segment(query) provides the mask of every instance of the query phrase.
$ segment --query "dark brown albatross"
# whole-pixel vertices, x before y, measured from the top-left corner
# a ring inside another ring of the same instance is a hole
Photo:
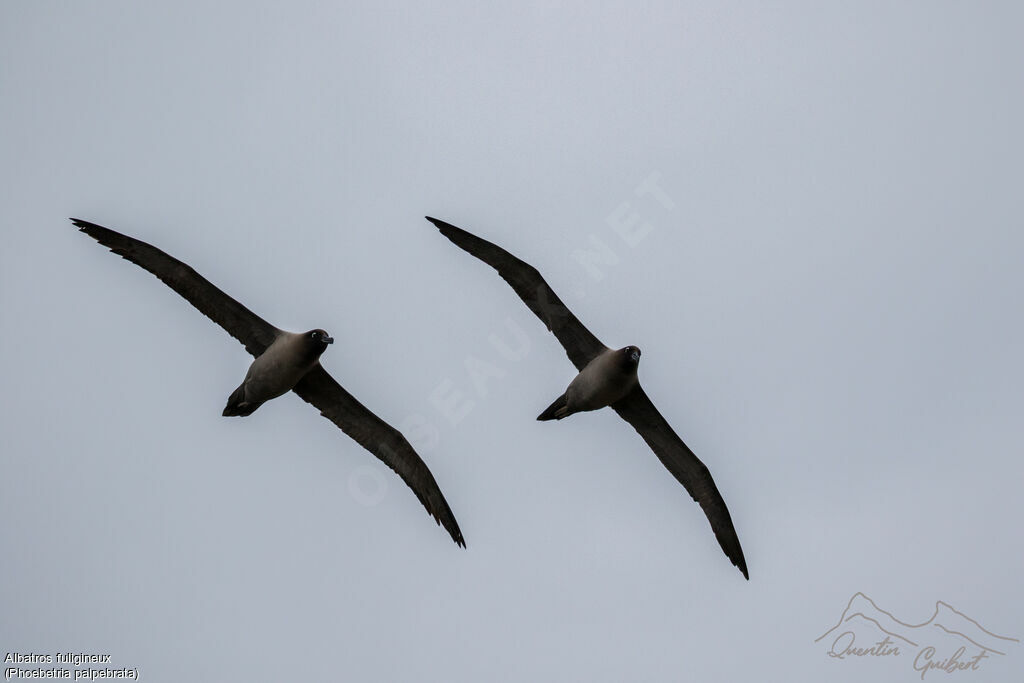
[[[402,434],[367,409],[335,381],[319,363],[319,357],[333,340],[321,329],[298,334],[280,330],[253,313],[219,289],[186,264],[149,244],[89,222],[72,218],[74,225],[110,250],[153,274],[244,345],[255,358],[242,384],[232,393],[224,410],[224,416],[249,415],[265,402],[290,390],[321,411],[322,415],[396,472],[412,490],[431,516],[447,530],[456,544],[465,548],[465,541],[454,516],[431,472]]]
[[[636,373],[641,351],[633,345],[613,351],[599,341],[562,302],[536,269],[494,244],[438,219],[426,217],[453,243],[494,268],[561,343],[571,361],[580,372],[564,393],[539,416],[538,420],[562,419],[576,413],[609,406],[634,427],[664,465],[701,506],[724,553],[749,581],[749,576],[742,549],[727,507],[708,469],[678,436],[649,399],[638,382]]]

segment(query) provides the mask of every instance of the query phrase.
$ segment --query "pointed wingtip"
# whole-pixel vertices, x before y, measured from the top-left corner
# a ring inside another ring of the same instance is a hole
[[[745,559],[742,554],[742,550],[739,550],[738,557],[734,557],[730,554],[727,555],[734,565],[742,574],[747,581],[749,581],[749,575]]]
[[[441,515],[428,510],[438,526],[446,530],[456,545],[462,548],[466,548],[466,543],[464,537],[458,524],[449,508],[448,511],[447,519],[443,520]]]
[[[739,557],[734,559],[730,557],[733,563],[742,574],[747,581],[749,581],[749,575],[745,559],[742,555],[742,551],[740,551]]]
[[[444,234],[457,231],[461,233],[463,231],[455,226],[443,220],[429,216],[425,216],[426,220],[431,223]]]
[[[97,234],[113,233],[114,232],[97,224],[81,219],[71,217],[69,219],[76,228],[95,238]]]
[[[456,545],[462,548],[466,548],[466,543],[460,529],[456,527],[455,531],[449,530],[451,536]]]
[[[441,234],[457,245],[464,249],[473,253],[465,244],[465,239],[483,241],[475,236],[445,221],[429,216],[424,217],[437,228]]]

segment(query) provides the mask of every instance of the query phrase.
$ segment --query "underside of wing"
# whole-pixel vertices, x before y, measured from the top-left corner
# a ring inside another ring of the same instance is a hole
[[[580,371],[596,356],[605,350],[604,346],[573,314],[562,302],[536,269],[498,246],[441,220],[427,217],[448,239],[461,248],[496,269],[500,275],[556,337],[565,349],[569,358]]]
[[[247,351],[254,356],[260,356],[273,341],[280,331],[249,310],[208,281],[191,267],[149,244],[87,221],[71,218],[72,222],[82,231],[112,251],[153,274],[244,345]]]
[[[321,411],[322,415],[331,421],[362,446],[375,455],[399,475],[412,490],[431,516],[447,530],[456,544],[465,547],[465,541],[454,516],[431,472],[402,434],[371,412],[336,382],[321,366],[317,365],[293,389],[301,398]]]
[[[749,579],[748,571],[741,547],[728,509],[714,482],[709,470],[680,438],[658,411],[638,384],[631,393],[612,406],[620,416],[632,425],[652,449],[665,466],[701,506],[722,549],[735,566]]]

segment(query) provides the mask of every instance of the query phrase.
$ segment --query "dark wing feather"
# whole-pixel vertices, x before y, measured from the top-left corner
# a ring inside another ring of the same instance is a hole
[[[248,352],[255,356],[260,356],[275,339],[280,331],[253,313],[205,279],[191,267],[149,244],[87,221],[71,218],[73,224],[113,252],[143,268],[157,277],[243,344]]]
[[[320,410],[321,414],[361,445],[375,455],[399,475],[412,490],[431,516],[448,531],[458,545],[465,547],[465,541],[453,514],[430,470],[401,433],[382,420],[361,404],[334,380],[321,365],[316,365],[292,390],[304,400]]]
[[[653,450],[664,465],[686,489],[695,501],[700,504],[723,551],[749,581],[748,571],[738,537],[725,502],[718,490],[708,469],[675,433],[671,427],[658,411],[641,387],[637,385],[627,396],[611,406],[619,415],[632,425]]]
[[[569,358],[580,371],[596,356],[605,350],[605,346],[579,321],[557,296],[535,268],[512,255],[500,247],[438,219],[426,217],[453,243],[496,269],[501,277],[508,282],[519,296],[556,337],[565,349]]]

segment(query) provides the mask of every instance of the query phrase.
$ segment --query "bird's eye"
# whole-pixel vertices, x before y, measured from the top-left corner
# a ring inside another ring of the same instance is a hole
[[[315,339],[318,337],[318,333],[315,331],[311,333],[311,338]]]

